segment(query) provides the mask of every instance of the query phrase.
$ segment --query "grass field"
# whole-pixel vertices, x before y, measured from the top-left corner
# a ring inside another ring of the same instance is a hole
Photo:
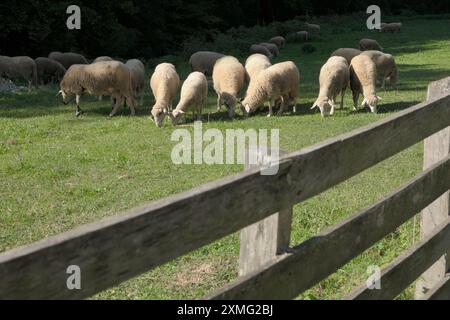
[[[171,149],[176,144],[170,139],[173,128],[168,120],[163,128],[156,128],[148,117],[152,98],[148,89],[144,106],[139,109],[136,117],[130,117],[128,110],[122,109],[120,114],[112,119],[107,116],[110,110],[108,99],[98,102],[92,97],[83,97],[81,106],[87,113],[80,118],[74,118],[74,105],[64,106],[59,98],[55,97],[56,87],[46,87],[30,93],[0,94],[0,252],[68,230],[78,225],[93,222],[143,203],[167,196],[242,170],[241,165],[173,165],[170,158]],[[294,60],[301,72],[300,107],[296,114],[267,118],[262,114],[244,120],[240,117],[232,121],[227,120],[225,111],[211,116],[210,121],[204,116],[203,128],[280,129],[280,143],[283,150],[294,151],[322,140],[368,124],[424,100],[428,82],[450,75],[450,19],[397,18],[403,21],[402,33],[382,34],[365,30],[365,19],[350,22],[359,28],[345,28],[346,18],[341,23],[329,24],[322,22],[322,36],[310,43],[317,49],[311,54],[302,53],[300,44],[287,44],[275,61]],[[322,119],[318,111],[313,112],[309,110],[318,92],[318,75],[320,68],[331,52],[340,47],[354,47],[362,37],[376,38],[386,50],[394,55],[400,70],[400,78],[397,90],[378,91],[382,99],[377,115],[366,111],[351,112],[351,94],[347,92],[344,110],[337,110],[335,116]],[[101,299],[156,299],[197,298],[237,277],[238,236],[234,234],[95,296]],[[292,243],[297,244],[380,198],[416,175],[422,168],[422,144],[420,143],[314,198],[295,206],[292,236]],[[315,287],[301,295],[299,299],[328,299],[341,298],[355,286],[365,281],[367,266],[374,264],[383,266],[418,240],[418,220],[406,224]],[[188,74],[188,63],[180,59],[176,65],[182,79]],[[207,107],[213,112],[215,108],[215,94],[210,89]],[[398,298],[412,298],[411,288]],[[192,129],[192,122],[183,126]]]

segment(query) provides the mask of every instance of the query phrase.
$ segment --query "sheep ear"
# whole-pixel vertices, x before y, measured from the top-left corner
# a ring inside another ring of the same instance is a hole
[[[377,100],[382,100],[382,98],[378,96],[376,96]]]
[[[310,109],[312,110],[313,109],[319,106],[316,104],[314,104]]]
[[[245,107],[246,112],[249,113],[250,113],[250,109],[249,104],[246,104]]]
[[[185,111],[181,110],[178,110],[178,113],[183,114],[185,114]]]
[[[166,108],[164,108],[163,111],[164,114],[168,114],[168,109]]]
[[[328,102],[331,106],[334,106],[335,104],[333,100],[331,99],[329,99]]]
[[[364,106],[366,103],[366,99],[363,99],[361,106]]]
[[[55,95],[57,96],[62,95],[62,90],[58,90],[60,91]]]

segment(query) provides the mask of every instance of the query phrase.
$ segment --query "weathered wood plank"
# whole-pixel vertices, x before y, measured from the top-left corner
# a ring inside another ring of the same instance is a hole
[[[426,103],[422,103],[372,124],[291,154],[280,161],[278,174],[271,176],[261,175],[258,168],[210,183],[180,194],[172,196],[103,220],[0,255],[0,298],[83,298],[130,278],[243,228],[319,193],[389,157],[450,124],[450,98],[446,97]],[[65,271],[68,265],[79,265],[82,273],[82,290],[68,291],[65,286],[67,275]]]
[[[446,274],[436,286],[429,290],[426,294],[421,297],[421,299],[426,300],[450,300],[450,274]]]
[[[239,278],[234,282],[206,297],[212,299],[290,299],[319,282],[378,241],[404,223],[450,187],[450,156],[419,175],[407,184],[371,206],[331,227],[319,235],[314,237],[291,249],[292,253],[286,254],[275,261],[266,265],[258,272]]]
[[[275,213],[268,217],[241,230],[240,237],[239,274],[241,276],[248,274],[257,270],[270,261],[272,261],[276,256],[285,252],[289,246],[291,230],[292,214],[292,206],[291,208],[282,210],[278,213]],[[248,159],[250,154],[255,157],[262,152],[266,155],[272,151],[262,150],[258,148],[250,148],[246,150],[246,163],[245,168],[249,169],[253,168],[257,165],[250,165]],[[284,156],[288,153],[279,149],[279,157]]]
[[[393,299],[412,283],[429,267],[435,262],[448,250],[450,242],[450,218],[448,217],[443,223],[424,239],[416,245],[390,263],[387,267],[382,270],[380,282],[380,289],[367,289],[366,283],[353,291],[346,299],[365,300],[373,299],[376,300],[382,300]]]
[[[450,212],[450,192],[447,192],[423,210],[421,217],[421,237],[423,238],[427,236],[447,218]],[[438,161],[450,154],[450,126],[425,139],[424,145],[424,169],[426,169]],[[417,282],[415,296],[418,299],[438,283],[450,268],[450,251],[445,254],[421,276]],[[450,77],[430,83],[428,87],[428,100],[439,98],[449,94],[450,92]]]

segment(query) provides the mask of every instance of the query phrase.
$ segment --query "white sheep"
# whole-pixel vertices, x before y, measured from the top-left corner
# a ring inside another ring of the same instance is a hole
[[[271,43],[272,43],[276,44],[279,49],[283,48],[285,44],[286,41],[284,37],[280,36],[277,36],[272,38],[268,41]]]
[[[373,39],[364,38],[360,40],[359,45],[360,50],[364,51],[367,50],[375,50],[382,51],[384,50],[377,41]]]
[[[67,104],[68,97],[74,93],[76,96],[76,114],[77,118],[83,112],[80,107],[80,98],[83,92],[96,95],[111,95],[115,103],[109,116],[114,116],[125,97],[131,110],[131,115],[135,114],[133,93],[131,83],[131,75],[128,69],[123,63],[116,61],[104,61],[93,64],[79,65],[72,65],[67,71],[60,83],[60,89],[59,94],[62,95],[64,103]]]
[[[151,115],[157,127],[161,127],[164,119],[172,107],[172,103],[175,96],[180,85],[180,79],[173,64],[167,63],[162,63],[157,65],[151,77],[150,82],[151,89],[156,101],[151,110]]]
[[[335,110],[335,102],[338,95],[341,94],[341,98],[340,107],[343,108],[343,101],[346,89],[349,82],[349,68],[346,58],[339,56],[331,56],[321,68],[319,77],[320,89],[318,97],[311,108],[312,109],[317,107],[320,109],[322,117],[328,115],[333,115]]]
[[[299,88],[300,76],[297,66],[291,61],[286,61],[271,66],[266,69],[262,70],[250,84],[245,97],[241,103],[247,115],[248,115],[254,112],[267,101],[269,104],[269,112],[268,117],[272,116],[272,108],[277,100],[280,99],[281,101],[280,109],[278,114],[282,113],[287,105],[291,104],[295,104]]]
[[[206,78],[204,74],[200,72],[192,72],[183,83],[181,90],[180,100],[178,104],[173,112],[168,114],[172,120],[173,125],[177,125],[177,118],[180,116],[185,114],[189,107],[193,107],[193,113],[195,118],[196,115],[197,120],[201,120],[202,110],[203,107],[206,102],[208,91],[208,83]]]
[[[380,32],[400,32],[402,25],[402,23],[400,22],[396,22],[392,23],[384,23],[381,25]]]
[[[306,27],[308,32],[315,33],[316,33],[320,34],[321,30],[320,25],[316,24],[310,24],[306,22],[305,23],[305,27]]]
[[[217,109],[219,112],[222,103],[227,107],[230,119],[234,117],[238,93],[240,92],[244,85],[246,74],[244,66],[234,57],[230,56],[225,56],[217,61],[213,70],[213,85],[218,97],[217,100]]]
[[[329,56],[340,56],[345,58],[348,64],[349,66],[350,64],[352,59],[356,56],[360,54],[361,54],[362,51],[354,48],[340,48],[336,50]]]
[[[88,62],[86,58],[80,54],[69,52],[64,53],[60,52],[51,52],[48,57],[49,58],[55,60],[59,62],[67,69],[72,65],[75,64],[88,64]]]
[[[279,54],[279,50],[277,46],[278,45],[272,44],[274,43],[269,43],[263,42],[258,44],[265,47],[269,50],[273,57],[277,57]]]
[[[214,65],[217,60],[225,56],[225,55],[220,53],[209,51],[199,51],[193,54],[192,54],[189,60],[190,68],[191,68],[191,72],[196,71],[202,72],[207,76],[211,76],[213,71]]]
[[[51,83],[57,81],[59,82],[63,77],[66,71],[63,65],[56,61],[48,58],[42,57],[37,57],[35,61],[37,68],[38,80],[39,84],[44,84],[44,79],[49,79]]]
[[[249,56],[246,60],[245,64],[245,68],[248,78],[248,83],[261,71],[271,66],[271,65],[270,61],[268,57],[262,54],[253,54]]]
[[[138,96],[140,96],[140,105],[142,105],[143,101],[145,86],[145,66],[140,60],[136,59],[130,59],[124,64],[129,70],[131,74],[131,78],[133,91],[135,99],[138,99]]]
[[[113,61],[115,60],[108,56],[100,56],[96,58],[92,63],[94,63],[104,61]]]
[[[398,70],[394,58],[391,54],[387,54],[379,51],[373,50],[364,51],[362,54],[369,56],[376,65],[377,73],[377,77],[382,83],[382,89],[385,89],[385,80],[389,79],[391,86],[395,89],[398,78]]]
[[[377,113],[377,102],[382,99],[376,95],[376,84],[377,74],[376,65],[368,55],[358,55],[352,59],[350,66],[350,84],[353,97],[354,111],[357,111],[359,94],[363,93],[363,99],[362,106],[368,105],[372,113]]]
[[[265,47],[261,45],[253,44],[255,45],[251,45],[249,52],[250,54],[254,54],[257,53],[265,55],[270,58],[273,58],[273,54],[270,51],[270,50]]]
[[[27,56],[7,57],[9,56],[0,56],[0,78],[4,77],[11,80],[15,80],[22,79],[28,81],[28,91],[31,91],[32,87],[33,86],[37,87],[38,83],[37,70],[37,66],[34,60]]]

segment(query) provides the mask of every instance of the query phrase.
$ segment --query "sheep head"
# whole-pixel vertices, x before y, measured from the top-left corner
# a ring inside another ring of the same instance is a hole
[[[233,95],[226,93],[222,93],[222,97],[224,105],[227,107],[229,116],[231,119],[234,118],[235,113],[235,109],[237,101],[237,100]]]
[[[168,113],[167,107],[163,107],[157,104],[155,104],[152,109],[151,112],[151,116],[157,127],[161,127],[163,123],[163,121],[165,117]]]
[[[66,106],[68,103],[68,95],[65,91],[61,89],[58,93],[57,96],[61,95],[63,99],[63,102]]]
[[[375,96],[371,96],[366,98],[365,97],[362,103],[363,108],[365,105],[369,106],[370,109],[372,113],[377,113],[377,104],[381,99],[381,97],[377,96],[373,95]]]
[[[177,124],[177,118],[185,114],[186,113],[182,110],[179,110],[175,109],[171,114],[169,111],[168,115],[171,119],[172,121],[172,123],[175,127]]]
[[[320,108],[321,116],[324,117],[330,115],[332,115],[332,110],[334,109],[335,105],[334,101],[330,99],[326,98],[322,98],[324,99],[317,99],[316,101],[310,109]]]

